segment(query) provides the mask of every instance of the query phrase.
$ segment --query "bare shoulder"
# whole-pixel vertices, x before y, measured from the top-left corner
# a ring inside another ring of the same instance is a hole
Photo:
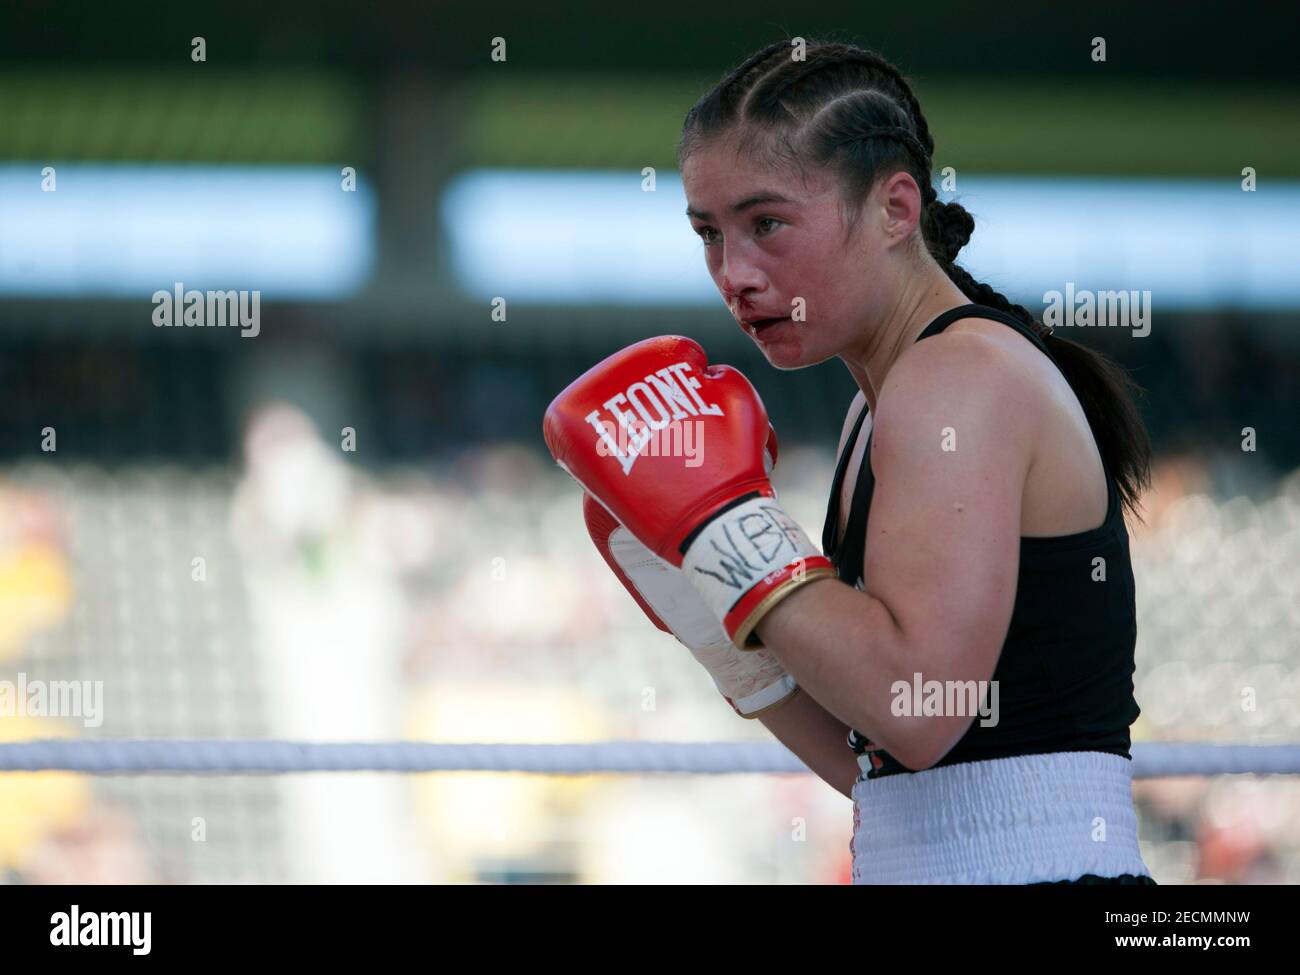
[[[1030,343],[1003,323],[980,319],[963,319],[938,335],[914,343],[893,365],[881,390],[876,426],[878,440],[890,428],[902,431],[943,421],[942,426],[955,426],[959,420],[995,422],[1003,435],[1030,436],[1039,415],[1050,379],[1044,368],[1055,371],[1055,367]]]

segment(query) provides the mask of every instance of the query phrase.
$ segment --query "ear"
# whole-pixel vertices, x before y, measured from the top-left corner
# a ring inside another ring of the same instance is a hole
[[[883,223],[882,227],[889,247],[909,239],[920,222],[922,209],[922,194],[914,178],[907,171],[899,170],[879,183],[876,191]]]

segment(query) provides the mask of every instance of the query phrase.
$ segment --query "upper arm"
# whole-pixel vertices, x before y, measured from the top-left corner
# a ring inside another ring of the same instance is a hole
[[[979,334],[957,333],[921,341],[894,365],[883,388],[875,419],[871,461],[876,483],[868,523],[864,581],[868,593],[882,602],[893,617],[923,680],[988,680],[991,676],[1009,625],[1016,595],[1022,494],[1032,453],[1035,412],[1025,370]],[[969,720],[946,727],[943,736],[951,747],[969,724]]]

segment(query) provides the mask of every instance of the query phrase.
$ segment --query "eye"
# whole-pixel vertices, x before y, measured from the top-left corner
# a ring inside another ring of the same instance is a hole
[[[755,223],[756,227],[760,227],[765,224],[772,224],[774,230],[776,225],[780,225],[781,221],[771,217],[760,217]],[[765,232],[768,233],[772,233],[772,229]]]
[[[701,238],[705,246],[712,246],[716,241],[707,236],[711,233],[716,234],[717,232],[715,228],[706,226],[697,228],[696,232]]]

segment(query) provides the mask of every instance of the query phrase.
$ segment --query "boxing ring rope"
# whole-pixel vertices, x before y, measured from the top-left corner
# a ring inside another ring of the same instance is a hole
[[[381,771],[410,773],[461,771],[509,772],[559,775],[665,773],[719,774],[740,773],[813,773],[780,743],[611,741],[579,744],[459,744],[416,742],[315,742],[259,740],[121,740],[35,740],[0,744],[0,772],[33,771],[70,771],[94,774],[222,774]],[[1134,778],[1232,774],[1300,774],[1300,744],[1245,745],[1182,743],[1136,743],[1132,749]]]

